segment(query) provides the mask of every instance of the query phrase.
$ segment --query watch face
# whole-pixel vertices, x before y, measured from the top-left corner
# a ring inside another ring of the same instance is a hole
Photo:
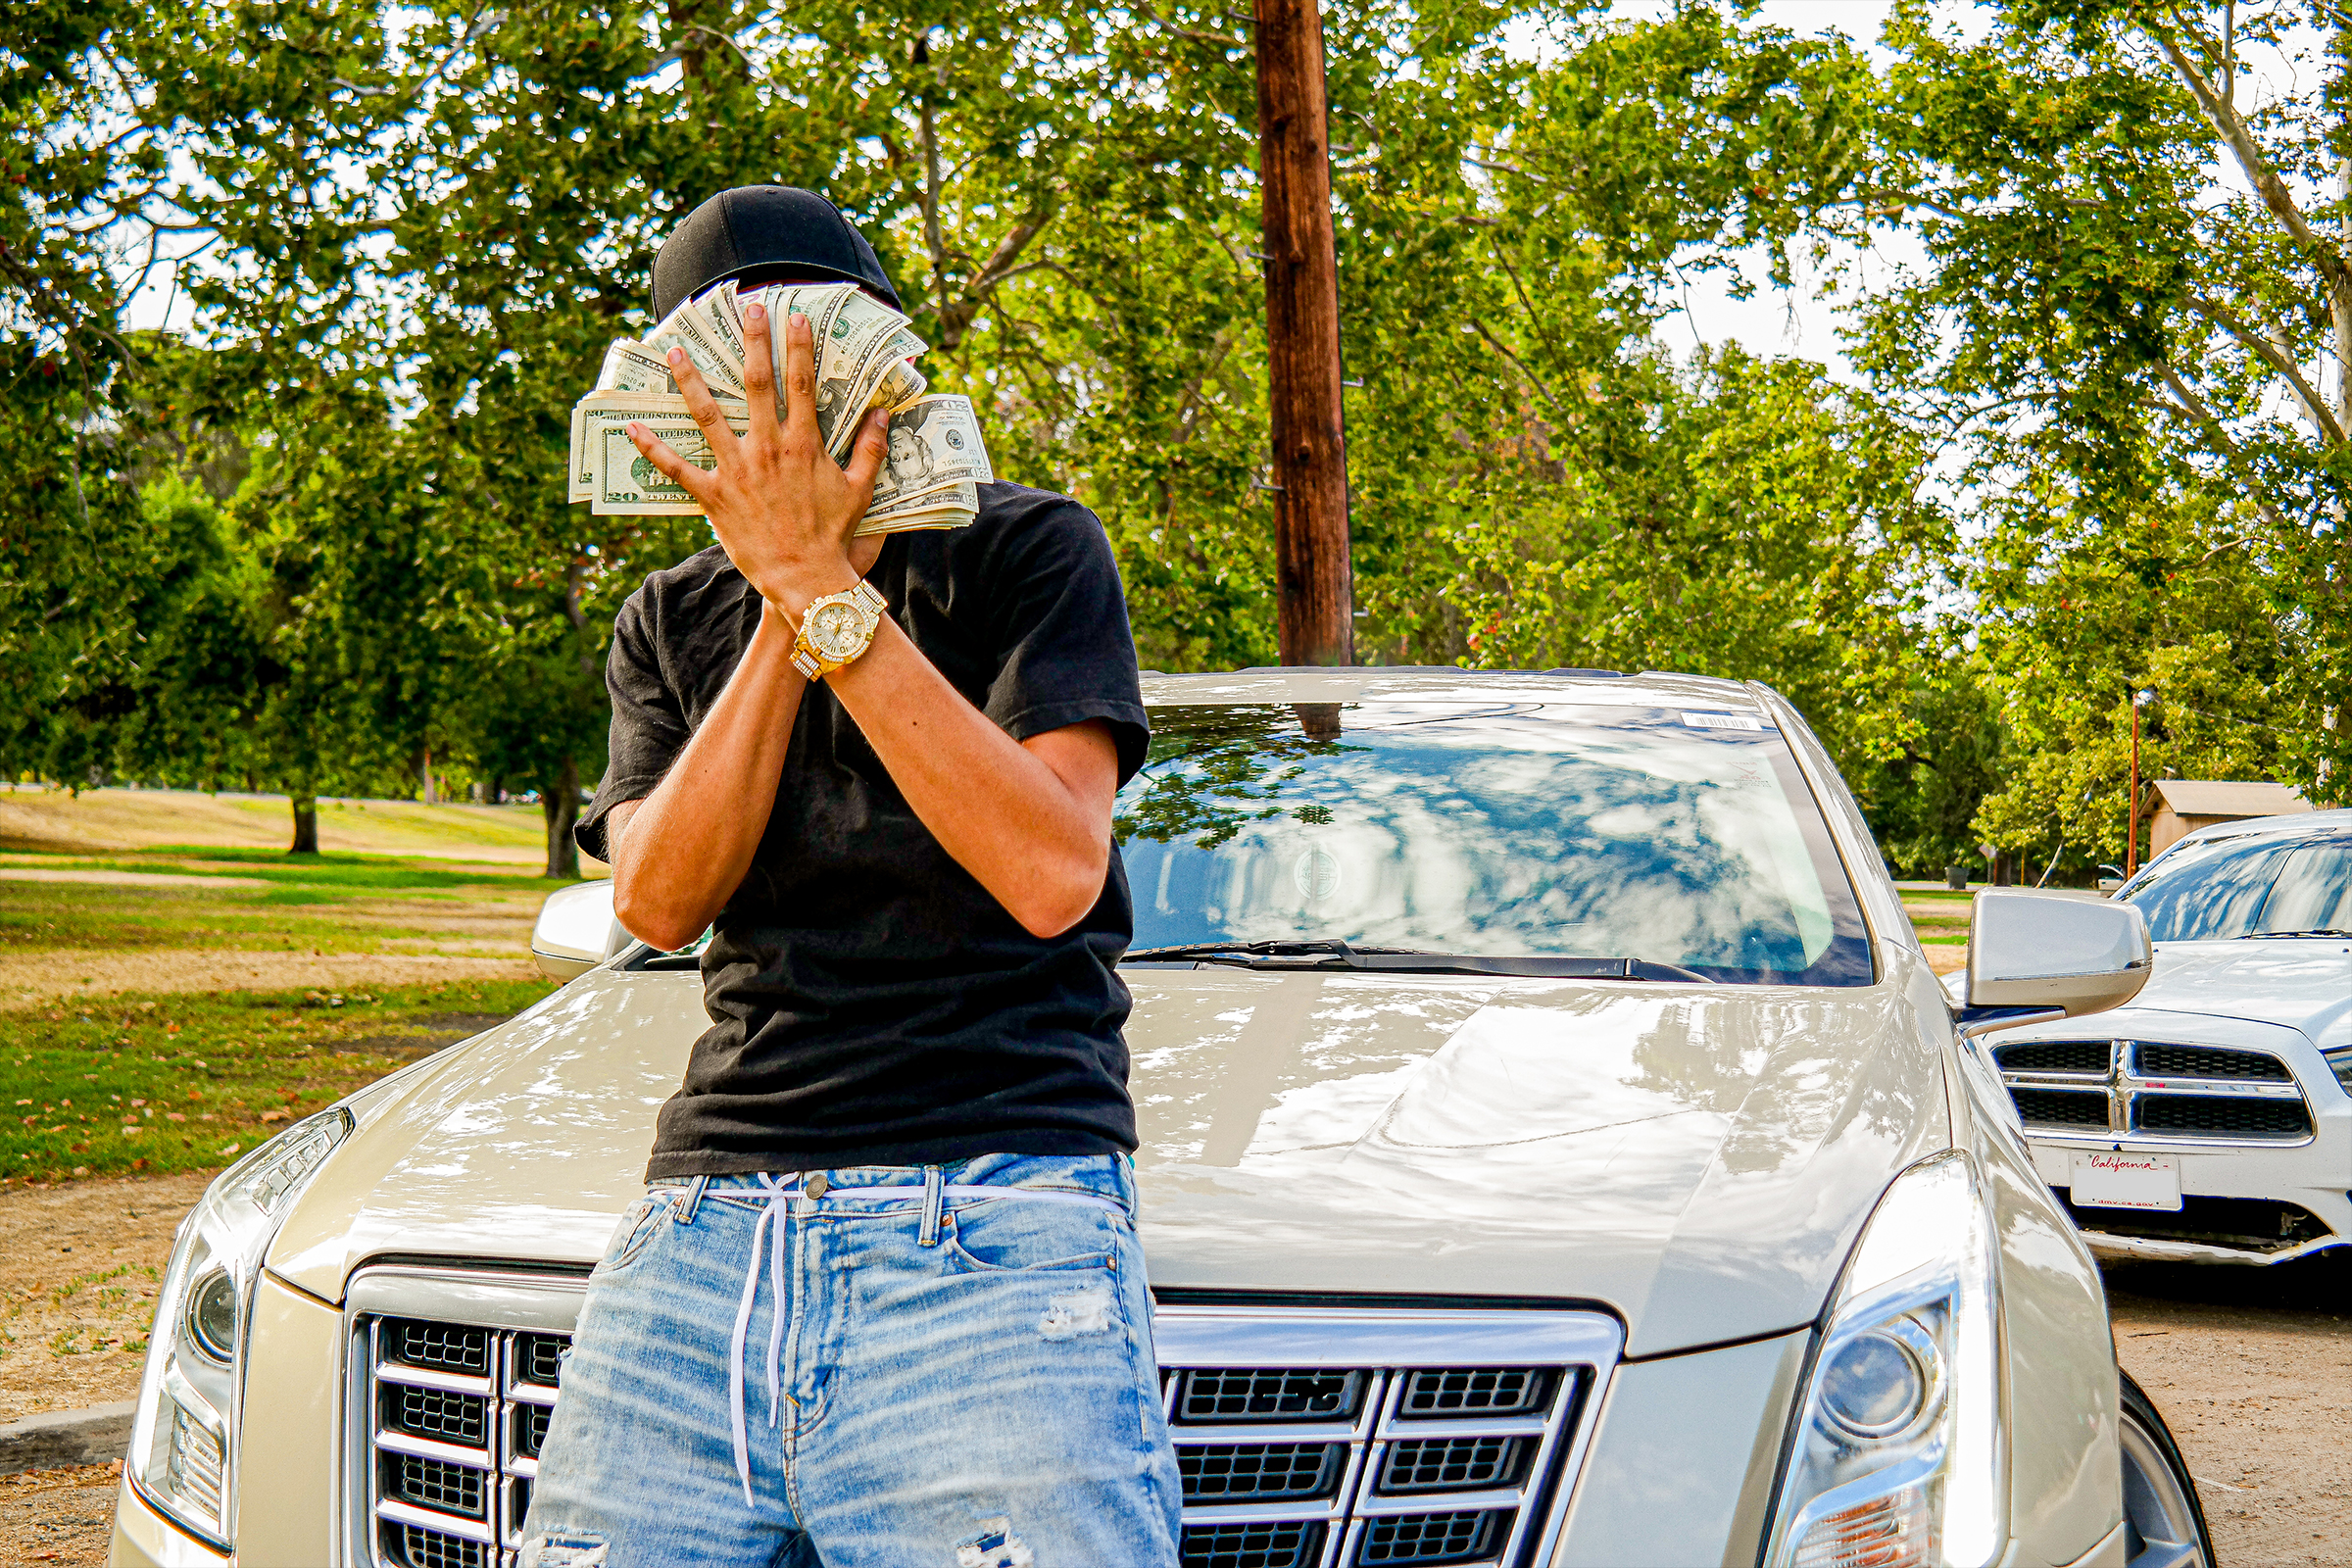
[[[810,642],[828,659],[844,659],[859,651],[865,619],[853,605],[833,603],[819,607],[808,616],[808,627]]]

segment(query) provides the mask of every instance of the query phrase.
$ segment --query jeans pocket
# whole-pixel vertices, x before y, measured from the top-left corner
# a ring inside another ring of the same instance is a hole
[[[627,1267],[639,1257],[656,1235],[660,1224],[670,1217],[677,1200],[677,1189],[665,1189],[640,1197],[624,1211],[596,1268],[596,1273],[608,1275]]]
[[[1012,1198],[973,1205],[954,1212],[942,1236],[942,1246],[960,1273],[1003,1274],[1099,1270],[1113,1267],[1121,1237],[1111,1216],[1094,1207],[1050,1200]]]

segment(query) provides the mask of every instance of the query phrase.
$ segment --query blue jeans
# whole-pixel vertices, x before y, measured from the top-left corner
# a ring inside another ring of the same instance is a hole
[[[989,1155],[942,1167],[862,1167],[778,1178],[736,1176],[656,1183],[624,1215],[593,1275],[542,1455],[524,1534],[521,1568],[643,1568],[710,1564],[853,1568],[1176,1568],[1182,1491],[1163,1422],[1129,1163],[1109,1157]]]

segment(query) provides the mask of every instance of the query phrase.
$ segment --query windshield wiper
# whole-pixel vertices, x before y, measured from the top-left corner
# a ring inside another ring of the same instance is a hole
[[[2317,928],[2305,930],[2278,931],[2266,931],[2245,933],[2238,940],[2311,938],[2338,938],[2352,936],[2352,930],[2332,928]]]
[[[1686,968],[1628,957],[1460,955],[1402,949],[1356,947],[1341,940],[1288,940],[1195,944],[1134,950],[1123,956],[1122,962],[1190,959],[1270,970],[1322,969],[1423,973],[1465,973],[1530,977],[1595,978],[1710,983],[1707,977]]]

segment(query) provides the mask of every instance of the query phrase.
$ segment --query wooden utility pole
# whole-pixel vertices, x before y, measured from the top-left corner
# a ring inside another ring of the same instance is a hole
[[[1352,662],[1352,605],[1335,240],[1332,211],[1324,59],[1317,0],[1255,0],[1263,254],[1266,283],[1280,658],[1284,664],[1345,665]]]

